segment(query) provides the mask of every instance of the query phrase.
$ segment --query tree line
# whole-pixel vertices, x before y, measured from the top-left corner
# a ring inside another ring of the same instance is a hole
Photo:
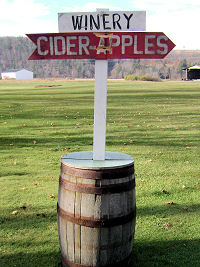
[[[10,69],[17,69],[24,68],[34,72],[34,78],[64,78],[68,79],[83,78],[94,78],[95,66],[95,60],[49,60],[29,61],[28,58],[34,49],[34,45],[27,37],[0,37],[0,73]],[[183,50],[173,50],[165,59],[159,60],[130,59],[122,60],[108,60],[108,74],[109,78],[123,78],[127,75],[133,74],[136,75],[149,75],[156,78],[167,79],[184,79],[184,75],[182,69],[193,65],[200,64],[200,51],[198,50],[191,51]]]

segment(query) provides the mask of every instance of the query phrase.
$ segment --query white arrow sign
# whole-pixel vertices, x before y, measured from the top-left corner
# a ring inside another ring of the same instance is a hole
[[[125,31],[145,31],[146,23],[146,11],[106,11],[102,10],[104,11],[92,12],[58,13],[58,22],[59,32],[92,32]]]

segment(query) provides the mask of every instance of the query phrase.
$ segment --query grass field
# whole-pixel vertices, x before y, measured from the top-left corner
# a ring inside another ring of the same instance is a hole
[[[137,203],[137,215],[134,248],[131,266],[200,266],[200,117],[200,82],[144,82],[108,81],[107,131],[106,150],[126,153],[132,155],[135,160]],[[93,105],[94,81],[80,81],[36,80],[31,82],[11,81],[0,81],[0,237],[0,267],[29,266],[60,266],[59,246],[57,232],[57,213],[56,209],[59,173],[60,169],[60,157],[70,152],[77,151],[92,150],[93,126]]]

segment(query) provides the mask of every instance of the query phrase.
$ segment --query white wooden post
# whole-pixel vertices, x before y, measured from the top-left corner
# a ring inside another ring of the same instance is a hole
[[[95,84],[94,105],[94,124],[93,145],[93,160],[105,160],[105,152],[106,132],[106,118],[107,96],[107,84],[108,68],[108,64],[107,60],[95,60]]]
[[[95,60],[95,83],[94,104],[94,123],[93,144],[93,160],[105,160],[105,155],[106,135],[106,120],[107,98],[107,87],[108,65],[108,61],[106,60]],[[96,9],[96,11],[100,11],[105,12],[110,10],[108,9]]]

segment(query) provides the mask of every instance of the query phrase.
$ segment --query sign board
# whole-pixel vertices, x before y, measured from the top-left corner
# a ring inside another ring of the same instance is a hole
[[[173,42],[162,32],[116,32],[109,35],[109,38],[103,38],[104,34],[88,33],[59,33],[37,34],[26,34],[33,42],[37,47],[29,59],[34,60],[66,59],[130,59],[160,59],[165,57],[175,46]]]
[[[58,13],[58,22],[59,32],[102,32],[107,31],[105,32],[112,31],[110,32],[117,31],[146,31],[146,11],[107,11],[103,10],[98,12],[86,12],[64,13]]]

